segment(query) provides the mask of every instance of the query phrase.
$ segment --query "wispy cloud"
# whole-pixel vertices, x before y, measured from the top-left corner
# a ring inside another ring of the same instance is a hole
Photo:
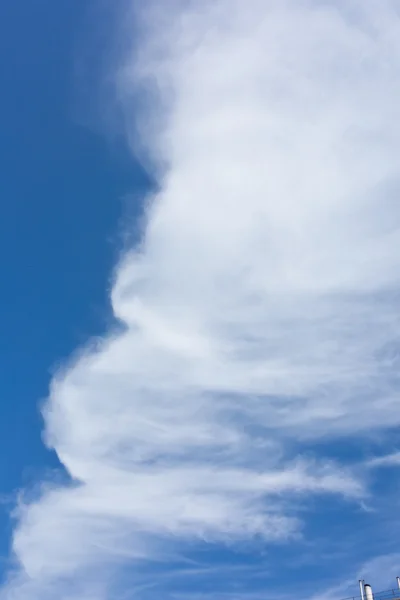
[[[376,467],[395,466],[400,466],[400,452],[394,452],[389,454],[381,456],[371,459],[367,463],[369,467],[376,468]]]
[[[234,542],[259,536],[268,541],[297,536],[302,523],[296,507],[298,499],[327,493],[359,501],[367,492],[362,477],[348,465],[320,457],[295,458],[303,441],[362,433],[398,424],[398,295],[400,272],[399,152],[400,148],[400,22],[394,0],[338,2],[251,0],[201,2],[150,3],[145,10],[126,11],[125,20],[141,19],[141,43],[130,46],[116,76],[119,97],[127,116],[127,136],[153,166],[159,191],[150,199],[143,236],[138,246],[125,254],[117,268],[111,298],[114,315],[124,326],[123,332],[112,332],[95,348],[89,348],[54,379],[45,412],[46,438],[77,485],[46,489],[38,500],[23,507],[12,545],[17,566],[0,596],[8,600],[70,598],[100,599],[119,588],[116,573],[128,563],[135,572],[175,551],[179,543]],[[139,99],[141,104],[139,127],[134,123]]]
[[[374,558],[367,561],[359,567],[357,573],[352,574],[352,577],[338,584],[312,596],[312,600],[327,600],[331,598],[344,598],[348,600],[359,597],[359,592],[357,580],[362,578],[368,583],[373,586],[373,591],[379,598],[379,592],[393,592],[393,597],[395,597],[397,588],[396,578],[399,572],[400,557],[399,553],[386,554],[378,555]],[[390,593],[384,595],[384,597],[390,597]]]

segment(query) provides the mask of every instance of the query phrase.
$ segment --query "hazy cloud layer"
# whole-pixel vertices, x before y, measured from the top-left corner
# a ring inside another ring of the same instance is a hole
[[[61,598],[103,599],[114,588],[118,565],[145,565],[176,550],[181,542],[233,542],[261,535],[265,540],[288,539],[302,529],[295,502],[306,495],[335,494],[357,502],[368,495],[364,471],[320,456],[301,455],[301,443],[396,426],[400,420],[398,407],[400,236],[399,172],[400,140],[400,22],[394,1],[319,2],[315,1],[214,1],[149,4],[146,10],[126,10],[124,32],[140,20],[141,40],[127,45],[125,60],[116,70],[116,87],[126,115],[127,136],[152,167],[160,189],[150,201],[142,241],[118,264],[111,296],[113,313],[125,328],[84,353],[53,380],[45,413],[47,440],[78,485],[47,489],[37,501],[22,508],[13,549],[19,566],[2,593],[7,600]]]

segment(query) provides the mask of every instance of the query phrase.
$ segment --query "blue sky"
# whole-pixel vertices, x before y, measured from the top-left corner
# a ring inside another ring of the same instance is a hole
[[[2,94],[1,179],[0,234],[3,290],[1,305],[2,373],[1,377],[0,468],[1,494],[5,501],[1,513],[1,553],[4,558],[8,555],[9,512],[18,490],[37,481],[48,470],[59,466],[55,456],[46,450],[41,439],[42,421],[38,404],[48,393],[49,378],[56,367],[90,336],[103,333],[110,320],[108,292],[112,270],[121,246],[120,218],[127,210],[126,196],[146,186],[144,175],[123,152],[123,146],[113,143],[81,124],[86,116],[77,104],[78,89],[74,53],[82,42],[80,34],[89,6],[84,2],[56,3],[44,0],[33,3],[26,2],[3,3],[0,9]]]
[[[394,1],[352,5],[254,0],[233,6],[226,0],[189,5],[120,3],[117,9],[102,3],[11,2],[0,7],[0,55],[2,91],[0,236],[3,290],[1,300],[0,541],[3,583],[0,600],[143,598],[215,598],[241,600],[280,597],[343,598],[357,593],[357,579],[363,575],[378,589],[393,587],[400,570],[398,511],[399,478],[398,315],[400,217],[398,202],[400,23]]]

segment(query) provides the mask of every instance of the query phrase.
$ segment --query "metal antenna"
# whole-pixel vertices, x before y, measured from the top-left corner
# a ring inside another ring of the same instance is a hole
[[[360,579],[359,582],[361,598],[361,600],[365,600],[364,591],[364,580]],[[400,588],[400,583],[399,586]]]

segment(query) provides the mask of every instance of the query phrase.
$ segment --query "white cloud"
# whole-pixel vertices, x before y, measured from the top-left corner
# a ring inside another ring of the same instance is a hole
[[[127,115],[128,135],[137,148],[133,116],[143,80],[150,81],[155,93],[147,97],[148,109],[141,114],[142,146],[158,170],[160,191],[152,198],[142,244],[124,257],[117,269],[111,297],[114,314],[126,326],[123,333],[111,334],[98,349],[87,351],[54,380],[46,410],[47,439],[79,486],[53,489],[23,509],[13,542],[19,569],[1,594],[8,600],[58,597],[63,600],[78,592],[81,598],[102,598],[112,581],[112,568],[118,563],[152,560],[181,540],[234,540],[260,535],[268,540],[296,535],[299,523],[293,504],[296,495],[330,493],[358,499],[365,493],[363,482],[342,466],[287,456],[286,441],[357,433],[399,424],[397,384],[398,294],[400,267],[399,151],[400,147],[400,22],[393,2],[355,1],[345,5],[307,1],[220,1],[148,8],[140,49],[129,50],[118,76],[119,94]]]
[[[372,468],[390,466],[400,466],[400,452],[397,451],[390,454],[385,455],[371,459],[368,461],[367,465]]]

